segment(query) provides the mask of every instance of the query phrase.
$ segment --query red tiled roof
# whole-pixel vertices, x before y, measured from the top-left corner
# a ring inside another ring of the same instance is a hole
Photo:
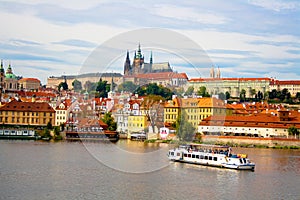
[[[44,102],[22,102],[14,100],[6,104],[0,108],[0,111],[17,111],[42,112],[51,112],[55,113],[55,111],[48,103]]]
[[[36,78],[23,78],[19,80],[19,82],[23,82],[27,81],[36,82],[40,83],[40,80]]]
[[[272,80],[270,83],[270,85],[300,85],[300,80]]]

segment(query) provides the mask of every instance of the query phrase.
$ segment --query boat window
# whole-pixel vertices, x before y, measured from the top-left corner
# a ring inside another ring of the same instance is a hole
[[[174,156],[174,152],[171,152],[171,155]]]
[[[189,159],[191,156],[191,154],[188,154]]]
[[[195,158],[195,154],[192,154],[192,158]]]
[[[242,159],[239,159],[241,164],[243,164],[243,163]]]
[[[213,157],[213,160],[216,161],[217,161],[217,157]]]
[[[187,154],[184,154],[184,157],[187,157]]]
[[[177,156],[180,156],[180,153],[177,153]]]
[[[200,155],[200,159],[204,159],[204,156],[202,155]]]
[[[209,156],[209,160],[212,160],[212,156]]]
[[[199,155],[196,155],[196,158],[199,159]]]
[[[208,156],[204,156],[204,159],[207,160],[208,160]]]

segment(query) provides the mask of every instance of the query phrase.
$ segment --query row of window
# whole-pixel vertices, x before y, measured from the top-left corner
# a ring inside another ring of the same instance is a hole
[[[201,159],[208,160],[212,160],[217,161],[217,159],[219,158],[215,157],[204,155],[188,154],[184,154],[184,157],[192,158]]]
[[[141,123],[142,124],[130,123],[127,125],[130,127],[143,127],[143,124]]]
[[[23,112],[7,111],[0,111],[0,115],[14,115],[21,116],[19,115],[26,116],[39,116],[39,112]],[[43,112],[43,114],[45,117],[47,113],[45,112]],[[50,116],[52,116],[52,113],[49,113]]]
[[[33,123],[37,124],[40,123],[40,119],[36,118],[27,118],[11,117],[10,121],[8,117],[0,117],[0,124],[1,122],[8,123]],[[46,124],[47,122],[47,118],[43,118],[42,121],[43,124]]]
[[[67,112],[63,110],[59,110],[61,111],[56,111],[58,115],[59,114],[65,114]]]
[[[233,128],[229,127],[229,128],[224,127],[224,130],[228,130],[226,129],[231,130],[238,130],[238,128]],[[207,130],[208,129],[213,129],[216,127],[206,127]],[[222,128],[220,127],[216,128],[220,130]],[[249,128],[248,130],[252,130],[254,129]],[[201,127],[201,129],[204,129],[205,127]],[[242,128],[242,130],[247,130],[244,128]],[[256,131],[257,131],[256,127],[254,130]],[[266,131],[269,131],[269,129],[266,129]],[[276,132],[279,130],[275,129]],[[286,129],[283,130],[286,131]]]

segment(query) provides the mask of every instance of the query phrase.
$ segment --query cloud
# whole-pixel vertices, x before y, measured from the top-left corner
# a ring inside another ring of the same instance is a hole
[[[273,1],[267,0],[248,0],[249,3],[253,5],[261,7],[265,9],[274,11],[279,12],[283,10],[295,10],[300,8],[300,3],[295,1],[287,1],[271,0]]]
[[[65,40],[57,42],[53,42],[53,44],[59,44],[68,46],[81,47],[95,48],[97,45],[97,44],[83,40],[75,39],[67,39],[69,40]]]
[[[172,18],[178,20],[195,22],[205,24],[223,24],[227,22],[229,20],[224,17],[218,14],[211,12],[204,11],[202,12],[195,12],[197,11],[190,7],[185,7],[172,5],[168,4],[157,4],[159,5],[155,5],[154,9],[151,9],[152,13],[159,16],[168,18]]]

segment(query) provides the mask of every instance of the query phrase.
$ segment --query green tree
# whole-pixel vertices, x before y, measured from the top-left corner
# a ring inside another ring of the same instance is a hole
[[[50,121],[48,122],[46,127],[48,128],[46,129],[52,130],[53,128],[53,127]]]
[[[111,112],[107,112],[107,114],[106,112],[101,120],[108,125],[108,130],[113,131],[115,131],[117,129],[117,125],[112,116]]]
[[[178,137],[180,141],[190,142],[194,140],[195,136],[195,130],[194,126],[190,123],[189,123],[187,119],[187,114],[186,116],[185,112],[182,112],[177,119],[176,124],[176,129],[177,137]]]
[[[51,138],[50,130],[48,128],[44,128],[42,133],[42,137],[45,138]]]
[[[231,96],[229,92],[227,90],[225,94],[225,99],[228,100]]]
[[[86,81],[84,85],[85,90],[89,92],[94,91],[96,90],[97,84],[98,83],[93,83],[90,81]]]
[[[118,92],[126,91],[129,92],[134,92],[138,87],[138,86],[134,84],[134,83],[130,81],[127,81],[123,83],[118,86]]]
[[[253,99],[253,97],[256,93],[256,90],[255,89],[251,89],[250,91],[250,95]]]
[[[245,101],[246,97],[246,90],[244,89],[242,89],[240,93],[240,99],[241,101]]]
[[[189,86],[185,93],[186,96],[191,96],[194,92],[194,87],[193,86]]]
[[[58,86],[58,90],[61,91],[61,89],[66,90],[68,90],[68,84],[65,82],[61,82]]]
[[[73,89],[78,92],[79,91],[83,90],[82,89],[82,83],[76,79],[72,82]]]
[[[144,85],[140,87],[136,90],[136,92],[139,96],[156,95],[162,96],[164,98],[168,100],[172,99],[172,95],[175,94],[168,88],[164,87],[161,85],[158,86],[156,83],[151,83],[147,85]]]
[[[107,97],[107,95],[110,89],[109,87],[111,86],[107,84],[107,81],[102,81],[102,79],[100,79],[100,80],[97,84],[96,90],[99,94],[98,97],[108,98]]]
[[[198,97],[199,96],[206,97],[210,97],[210,96],[206,90],[206,87],[205,86],[201,86],[197,92]]]
[[[54,133],[57,137],[60,133],[60,127],[59,126],[55,126],[54,129]]]
[[[226,99],[226,95],[222,92],[217,95],[219,95],[219,99],[225,100]]]
[[[288,129],[288,134],[290,135],[294,135],[296,139],[296,136],[300,135],[299,134],[299,130],[294,126],[290,126]]]

